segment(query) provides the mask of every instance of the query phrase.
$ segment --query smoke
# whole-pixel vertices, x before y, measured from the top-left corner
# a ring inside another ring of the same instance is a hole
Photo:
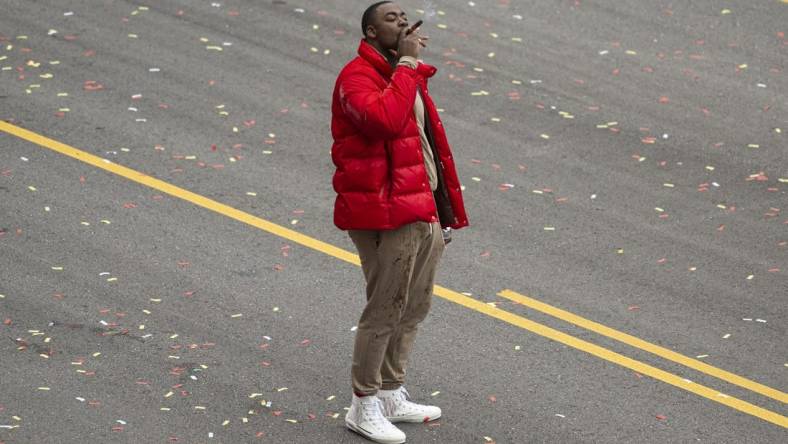
[[[423,10],[425,11],[423,20],[426,22],[429,22],[438,14],[432,1],[428,0],[424,0],[424,5]]]

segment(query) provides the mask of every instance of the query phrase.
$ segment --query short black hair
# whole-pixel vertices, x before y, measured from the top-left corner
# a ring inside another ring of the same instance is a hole
[[[392,1],[387,0],[385,1],[381,1],[374,3],[367,8],[363,14],[361,23],[362,29],[362,33],[366,38],[366,29],[369,25],[372,18],[377,9],[380,5],[388,3],[392,3]]]

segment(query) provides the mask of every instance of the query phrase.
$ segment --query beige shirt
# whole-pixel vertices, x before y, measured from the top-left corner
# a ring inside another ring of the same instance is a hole
[[[436,190],[438,185],[437,172],[435,161],[429,142],[424,129],[425,115],[424,104],[419,91],[417,91],[414,107],[414,111],[419,132],[425,167],[432,192]],[[409,66],[415,69],[417,65],[417,60],[412,57],[404,56],[399,59],[398,64]]]

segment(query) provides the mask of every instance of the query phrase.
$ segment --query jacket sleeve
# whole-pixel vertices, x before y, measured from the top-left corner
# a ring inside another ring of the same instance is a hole
[[[410,67],[402,66],[397,66],[388,85],[381,91],[374,80],[366,72],[354,72],[349,74],[341,82],[339,86],[339,96],[341,106],[344,112],[361,132],[368,137],[380,139],[392,139],[398,137],[408,121],[412,113],[416,95],[416,71]]]

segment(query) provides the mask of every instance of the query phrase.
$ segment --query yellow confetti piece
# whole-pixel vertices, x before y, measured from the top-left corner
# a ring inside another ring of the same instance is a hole
[[[39,77],[45,79],[50,79],[54,77],[53,74],[49,73],[43,73],[45,74],[40,74]]]
[[[522,42],[522,38],[518,37],[513,37],[512,36],[511,41],[519,43]]]
[[[294,424],[298,422],[297,420],[291,419],[286,419],[286,421]]]
[[[447,25],[443,24],[437,24],[437,27],[441,29],[447,29],[448,27]]]
[[[277,388],[277,392],[280,392],[288,390],[288,388],[287,387],[283,387],[278,389]]]
[[[665,211],[664,209],[659,207],[655,207],[655,209],[654,207],[655,211],[660,212],[660,213]]]
[[[61,112],[70,112],[70,108],[59,108],[58,111]]]
[[[223,48],[221,46],[209,45],[211,46],[206,46],[206,50],[208,50],[219,51],[219,52],[223,51]]]
[[[206,410],[206,407],[204,406],[194,406],[194,409],[197,410]]]
[[[550,139],[550,136],[547,134],[540,134],[540,137],[547,140],[548,139]]]
[[[36,389],[43,391],[48,391],[51,389],[48,387],[39,387]]]
[[[748,144],[747,147],[750,148],[758,148],[760,147],[759,144]]]
[[[100,220],[101,223],[107,224],[111,224],[111,221],[104,219]]]
[[[633,50],[627,50],[624,52],[628,55],[637,55],[637,52]]]
[[[167,407],[161,407],[160,410],[163,411],[170,411],[171,409]]]
[[[97,357],[101,355],[101,352],[96,352],[92,354],[93,357]]]
[[[517,85],[522,85],[522,81],[520,80],[512,80],[511,83]]]
[[[675,185],[671,183],[664,183],[663,185],[664,187],[673,188],[675,187]]]
[[[225,420],[222,422],[222,426],[227,426],[230,422],[229,420]]]
[[[58,271],[62,271],[63,269],[63,267],[61,266],[55,266],[51,267],[52,269],[53,270]]]
[[[49,61],[49,64],[52,65],[59,65],[60,63],[60,61],[58,60],[52,60],[54,61]]]
[[[731,10],[726,8],[726,9],[721,10],[721,14],[724,15],[731,14],[732,11]]]
[[[107,279],[108,282],[112,282],[117,281],[117,278],[116,277],[112,277]]]
[[[15,415],[11,417],[13,418],[11,419],[13,419],[17,421],[21,421],[21,417],[20,417],[16,415]]]
[[[479,182],[482,180],[478,177],[472,177],[471,179],[474,181]]]
[[[257,196],[257,193],[255,192],[246,192],[246,195],[253,196]]]
[[[496,117],[492,117],[491,120],[493,122],[500,122],[501,120],[500,118]]]
[[[744,69],[748,68],[748,65],[746,64],[739,64],[738,67],[740,69]]]
[[[138,35],[136,34],[128,34],[129,39],[130,38],[137,39],[138,37]]]
[[[163,396],[166,398],[167,398],[171,397],[174,393],[171,391],[170,391]]]
[[[37,188],[33,186],[28,186],[28,189],[32,191],[37,191]]]
[[[710,171],[714,171],[715,169],[715,167],[713,166],[705,166],[705,169]]]
[[[555,227],[547,226],[543,227],[544,231],[555,231]]]

